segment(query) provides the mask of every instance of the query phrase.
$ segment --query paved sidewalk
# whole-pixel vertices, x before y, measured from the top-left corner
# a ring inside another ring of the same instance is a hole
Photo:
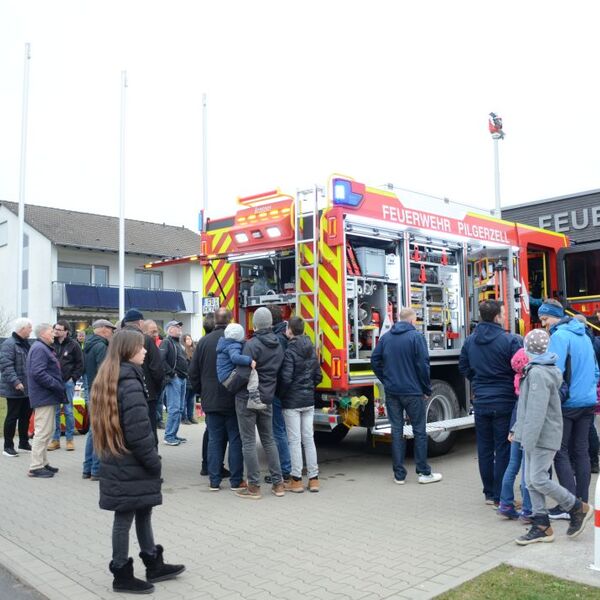
[[[473,432],[464,432],[453,454],[430,461],[434,469],[444,473],[444,482],[418,486],[412,472],[405,486],[394,485],[387,449],[367,454],[362,443],[365,434],[357,429],[338,448],[319,448],[322,491],[276,498],[264,484],[262,501],[239,500],[223,485],[222,492],[209,492],[207,478],[199,477],[202,426],[186,426],[181,429],[189,443],[178,447],[159,446],[164,465],[164,504],[155,510],[153,519],[156,541],[164,546],[167,560],[187,564],[187,572],[176,580],[157,584],[153,597],[163,600],[187,599],[268,600],[274,599],[371,600],[390,598],[422,599],[432,597],[506,560],[600,586],[600,575],[585,568],[592,559],[592,527],[575,542],[560,536],[555,543],[538,547],[517,547],[512,540],[526,529],[522,525],[501,520],[483,502],[477,467]],[[57,451],[50,453],[52,464],[61,468],[59,475],[47,481],[27,478],[28,456],[0,460],[0,562],[51,600],[89,600],[101,598],[127,598],[113,593],[107,566],[110,559],[112,513],[99,510],[97,483],[80,479],[84,440],[77,437],[75,452]],[[133,530],[130,545],[138,576],[143,573]]]

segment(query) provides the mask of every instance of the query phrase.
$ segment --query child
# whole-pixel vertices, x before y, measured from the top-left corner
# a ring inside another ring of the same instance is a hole
[[[286,333],[289,341],[279,375],[280,396],[287,433],[291,458],[291,479],[288,491],[299,493],[304,491],[302,480],[302,446],[305,453],[309,480],[307,489],[311,492],[318,492],[319,488],[317,455],[313,435],[314,399],[315,388],[322,379],[321,369],[311,341],[304,333],[304,320],[297,316],[290,318]]]
[[[593,506],[576,498],[573,494],[550,478],[548,472],[557,451],[561,447],[563,424],[559,389],[562,382],[562,373],[556,366],[557,354],[548,352],[549,336],[543,329],[535,329],[525,336],[525,349],[530,360],[522,379],[513,439],[521,444],[525,453],[525,474],[527,487],[531,496],[533,515],[531,528],[528,533],[515,540],[518,545],[525,545],[538,542],[553,542],[554,536],[546,507],[546,496],[550,496],[562,509],[570,514],[570,524],[566,535],[572,538],[578,536],[595,513]]]
[[[248,366],[252,368],[247,386],[249,397],[247,407],[253,410],[263,410],[267,408],[266,404],[261,401],[258,389],[258,375],[255,369],[256,364],[250,356],[242,354],[244,339],[244,331],[241,325],[231,322],[225,329],[223,337],[219,339],[217,346],[217,376],[220,383],[227,389],[232,392],[238,391],[236,366]]]
[[[503,478],[499,506],[497,511],[498,515],[510,519],[520,519],[527,523],[531,523],[531,500],[524,479],[523,454],[521,445],[517,442],[513,441],[511,447],[509,463]],[[515,394],[518,396],[520,392],[520,382],[523,375],[523,371],[529,360],[524,349],[520,348],[513,356],[511,360],[511,366],[515,372],[514,383]],[[522,470],[521,492],[523,503],[521,514],[515,509],[514,498],[514,483],[520,469]],[[511,419],[511,432],[514,426],[518,404],[516,404]]]
[[[94,446],[100,461],[100,508],[114,512],[112,536],[113,555],[109,567],[114,576],[113,591],[130,593],[151,593],[154,589],[153,582],[171,579],[185,570],[184,565],[172,565],[163,563],[163,546],[155,545],[151,521],[152,507],[162,503],[161,488],[161,465],[148,413],[147,392],[141,367],[146,353],[143,334],[134,330],[122,329],[113,337],[92,388],[91,399],[94,408],[91,414]],[[133,560],[129,555],[129,533],[134,517],[136,522],[136,532],[141,551],[140,555],[146,567],[146,582],[134,577]]]

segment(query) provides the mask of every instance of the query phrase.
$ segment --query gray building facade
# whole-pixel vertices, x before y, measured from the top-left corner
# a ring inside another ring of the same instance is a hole
[[[518,222],[566,234],[570,239],[572,243],[579,244],[600,241],[600,190],[593,190],[571,195],[542,200],[514,206],[507,207],[502,210],[502,219]]]

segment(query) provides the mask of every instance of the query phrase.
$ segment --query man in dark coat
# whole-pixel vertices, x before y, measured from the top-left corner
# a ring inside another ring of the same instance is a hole
[[[84,357],[85,373],[88,384],[88,419],[90,419],[91,404],[89,401],[92,386],[96,377],[98,370],[106,355],[109,342],[116,328],[111,322],[105,319],[99,319],[92,324],[93,331],[93,335],[88,338],[85,344],[84,351]],[[92,430],[90,426],[87,436],[83,466],[82,478],[97,481],[99,478],[99,469],[100,465],[99,460],[93,449],[93,439]]]
[[[385,405],[391,427],[393,469],[395,482],[401,485],[405,483],[407,473],[404,464],[406,442],[403,435],[404,421],[404,410],[408,414],[413,429],[415,464],[419,483],[424,484],[440,481],[443,475],[431,472],[431,468],[427,462],[427,445],[425,399],[431,395],[430,369],[427,345],[424,336],[414,326],[417,320],[416,312],[411,308],[404,308],[400,313],[400,320],[385,334],[379,340],[372,354],[371,363],[376,376],[383,384],[385,392]]]
[[[203,410],[206,416],[206,426],[208,433],[207,466],[211,490],[218,491],[223,475],[222,468],[226,444],[229,442],[229,463],[231,488],[235,491],[243,485],[243,462],[241,441],[235,409],[235,396],[218,381],[216,370],[217,354],[216,350],[219,339],[223,337],[225,328],[231,320],[231,312],[224,308],[219,308],[214,315],[215,321],[214,329],[200,339],[190,363],[189,375],[192,388],[200,397]]]
[[[162,357],[153,337],[144,333],[144,347],[146,350],[146,354],[142,368],[149,395],[148,399],[149,415],[156,442],[158,443],[157,432],[157,404],[165,383],[165,375]],[[143,332],[144,321],[144,317],[142,313],[135,309],[130,309],[125,314],[122,322],[122,326],[132,328]]]
[[[32,330],[32,324],[30,320],[25,318],[15,320],[11,337],[7,338],[0,348],[0,395],[7,399],[7,411],[4,423],[4,446],[3,455],[9,457],[18,457],[13,440],[18,421],[19,443],[19,449],[25,452],[31,452],[28,436],[28,429],[31,412],[27,389],[26,362],[30,346],[29,337]]]
[[[243,454],[247,472],[248,487],[236,492],[241,498],[260,499],[260,469],[256,445],[256,430],[257,428],[267,458],[272,484],[272,491],[277,497],[285,494],[278,451],[273,438],[272,404],[277,384],[277,375],[283,360],[284,351],[272,330],[272,314],[266,307],[260,307],[253,314],[254,335],[244,346],[243,354],[251,357],[256,363],[256,371],[258,375],[260,400],[269,406],[265,409],[257,411],[248,408],[248,391],[245,385],[250,379],[251,367],[238,367],[239,380],[245,384],[236,395],[236,410],[242,443]]]
[[[53,329],[50,324],[42,323],[35,327],[35,335],[37,339],[33,344],[27,358],[27,371],[28,389],[30,404],[34,412],[34,419],[35,435],[33,439],[30,470],[27,474],[31,477],[48,478],[53,477],[58,470],[50,466],[47,459],[47,447],[54,428],[56,407],[65,402],[65,388],[58,360],[52,348],[54,340]]]
[[[495,505],[499,503],[502,480],[509,461],[510,451],[509,433],[512,413],[517,399],[514,388],[514,372],[511,366],[511,359],[518,349],[522,347],[522,340],[517,336],[507,332],[501,327],[504,320],[504,307],[501,301],[487,300],[479,304],[480,321],[472,334],[466,340],[461,351],[459,362],[459,370],[471,382],[474,396],[473,402],[477,442],[478,462],[486,503]]]
[[[291,459],[285,420],[283,415],[281,399],[276,394],[273,398],[272,408],[273,412],[273,436],[276,443],[280,460],[282,474],[285,482],[289,484],[291,469]],[[273,320],[273,331],[285,353],[288,343],[288,339],[286,333],[288,323],[283,319],[281,307],[273,305],[268,307],[271,313]],[[272,483],[269,474],[265,478],[265,483]]]
[[[73,439],[75,428],[75,421],[73,411],[73,401],[75,385],[84,372],[84,361],[82,349],[78,342],[70,336],[70,324],[65,320],[59,320],[54,326],[54,342],[53,347],[60,364],[66,392],[66,401],[63,405],[63,410],[65,417],[65,434],[67,451],[75,450]],[[61,419],[61,406],[56,409],[54,436],[47,450],[51,451],[60,449]]]

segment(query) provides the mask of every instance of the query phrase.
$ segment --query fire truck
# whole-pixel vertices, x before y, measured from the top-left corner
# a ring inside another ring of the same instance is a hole
[[[374,347],[398,317],[402,307],[414,307],[429,350],[433,392],[425,401],[431,454],[443,454],[453,446],[457,430],[473,426],[469,387],[457,369],[462,345],[478,317],[477,306],[482,299],[500,299],[507,305],[505,329],[522,335],[535,324],[529,300],[532,288],[548,295],[557,288],[557,255],[569,243],[565,235],[462,210],[442,201],[437,211],[424,210],[423,202],[409,202],[391,186],[371,187],[344,176],[332,176],[326,187],[314,186],[289,195],[276,190],[239,199],[239,210],[231,217],[206,220],[198,256],[155,263],[151,266],[199,259],[203,266],[203,313],[211,312],[223,305],[251,336],[253,312],[260,306],[280,305],[285,318],[293,314],[301,315],[319,356],[323,378],[316,395],[315,434],[331,441],[341,440],[352,427],[364,427],[370,441],[389,440],[390,426],[385,414],[385,394],[369,363]],[[409,423],[403,432],[408,439],[413,435]]]

